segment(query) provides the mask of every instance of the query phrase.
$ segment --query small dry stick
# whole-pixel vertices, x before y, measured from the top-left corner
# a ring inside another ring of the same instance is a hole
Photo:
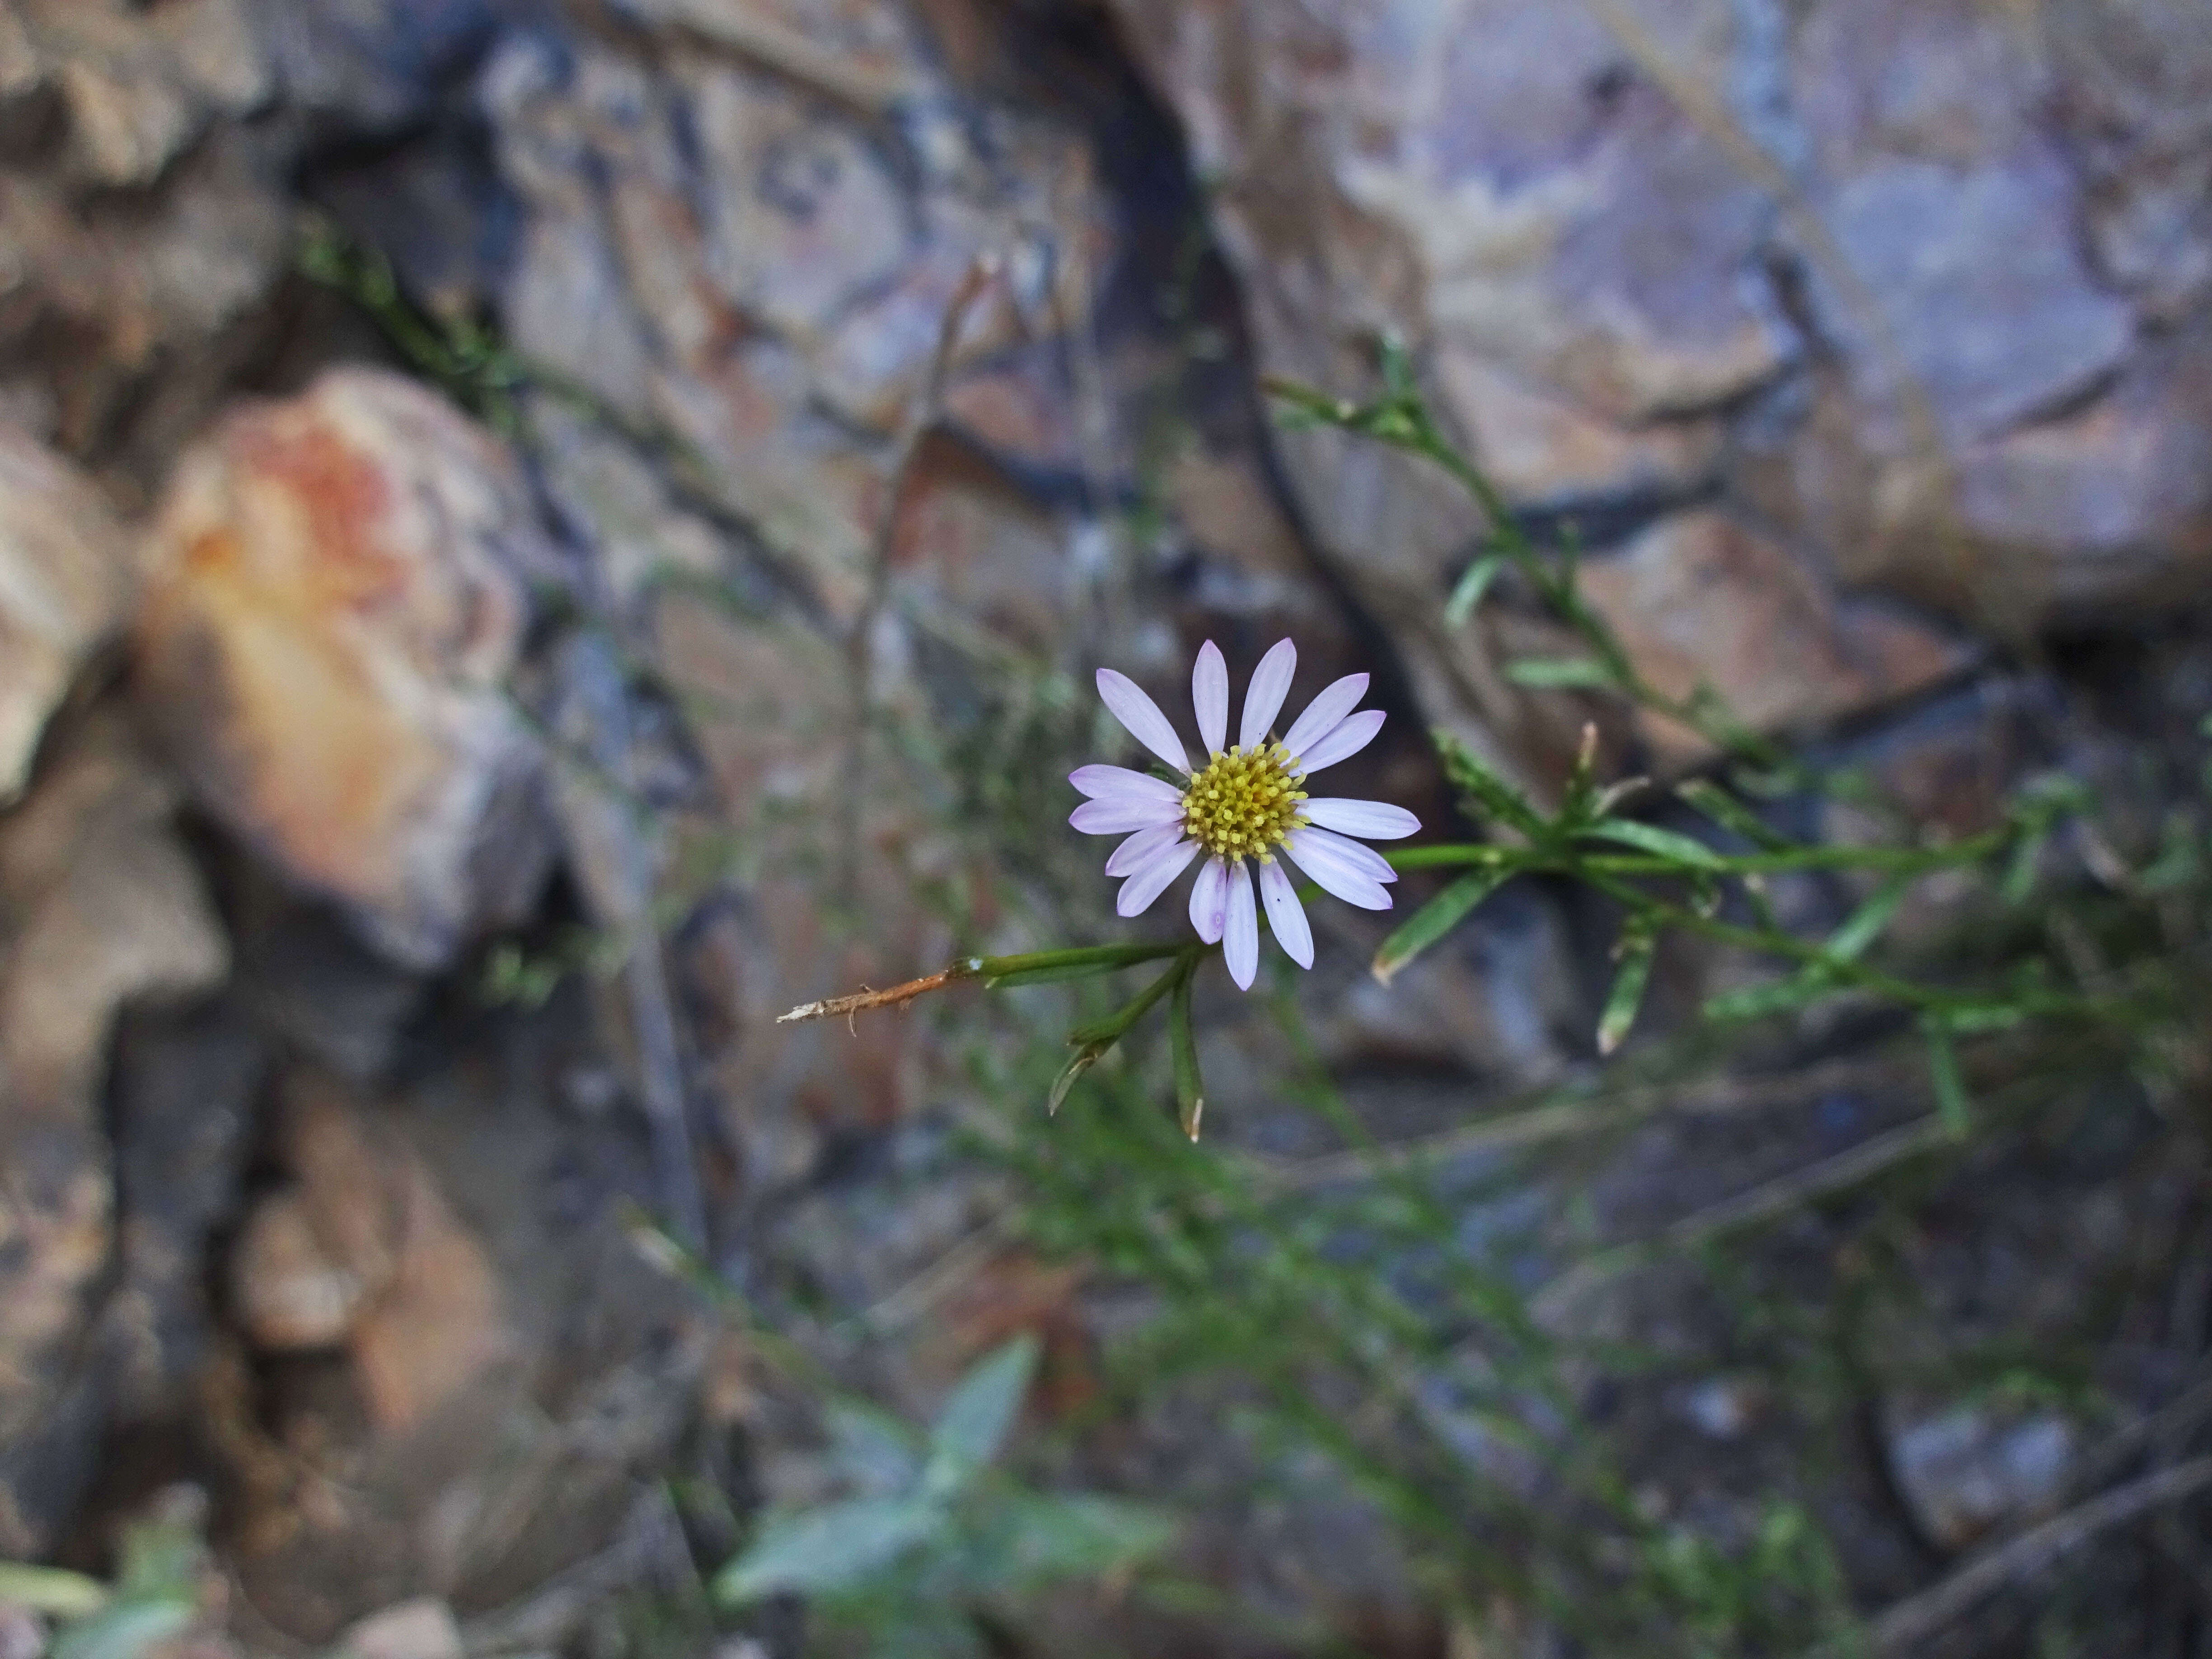
[[[921,996],[964,979],[975,977],[981,970],[980,959],[957,963],[933,974],[881,990],[869,989],[800,1005],[776,1019],[778,1024],[803,1022],[823,1018],[852,1016],[888,1006],[903,1006]]]
[[[1970,1611],[1979,1601],[2005,1587],[2034,1579],[2104,1533],[2184,1499],[2212,1485],[2212,1455],[2162,1470],[2101,1494],[2002,1545],[1979,1554],[1936,1585],[1892,1607],[1875,1622],[1871,1631],[1874,1651],[1886,1656],[1904,1653]]]

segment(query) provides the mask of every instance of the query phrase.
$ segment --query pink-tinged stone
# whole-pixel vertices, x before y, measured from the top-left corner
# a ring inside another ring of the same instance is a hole
[[[1736,717],[1757,730],[1815,726],[1849,711],[1896,700],[1953,675],[1970,660],[1960,647],[1940,633],[1881,609],[1841,604],[1782,548],[1715,510],[1671,515],[1618,551],[1584,562],[1580,591],[1615,632],[1640,672],[1664,695],[1682,701],[1705,684],[1722,696]],[[1703,742],[1672,721],[1644,714],[1645,736],[1668,763],[1688,763],[1708,752]]]
[[[1508,500],[1517,505],[1553,507],[1612,495],[1664,495],[1686,491],[1712,474],[1720,459],[1723,436],[1720,422],[1709,416],[1626,426],[1601,417],[1562,394],[1531,384],[1486,358],[1448,349],[1439,355],[1437,374],[1445,403],[1468,435],[1471,453]]]
[[[137,631],[139,685],[201,803],[301,884],[340,903],[375,945],[406,964],[437,966],[479,929],[522,915],[548,866],[551,844],[538,794],[539,751],[505,690],[526,625],[526,574],[546,557],[514,457],[497,441],[418,384],[377,371],[340,370],[295,398],[241,407],[179,462],[145,544],[145,593]]]

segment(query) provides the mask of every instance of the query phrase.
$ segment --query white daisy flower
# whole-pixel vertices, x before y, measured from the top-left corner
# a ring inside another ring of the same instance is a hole
[[[1380,855],[1349,836],[1392,840],[1415,833],[1419,822],[1404,808],[1370,800],[1308,797],[1301,787],[1307,776],[1366,747],[1385,720],[1382,710],[1352,712],[1370,684],[1366,673],[1344,677],[1323,690],[1278,741],[1271,737],[1297,663],[1293,642],[1285,638],[1263,656],[1247,690],[1237,745],[1224,749],[1229,708],[1228,675],[1223,655],[1210,640],[1199,652],[1192,675],[1194,710],[1207,761],[1194,770],[1170,721],[1132,680],[1110,668],[1097,671],[1097,685],[1108,709],[1133,736],[1184,778],[1179,784],[1110,764],[1085,765],[1069,780],[1088,799],[1072,814],[1071,825],[1085,834],[1127,836],[1104,866],[1108,876],[1125,878],[1115,908],[1125,918],[1144,913],[1194,860],[1206,855],[1190,897],[1189,915],[1202,941],[1223,944],[1225,964],[1239,988],[1249,988],[1256,975],[1260,906],[1286,955],[1304,969],[1313,964],[1313,939],[1305,915],[1277,852],[1328,892],[1364,909],[1388,910],[1395,873]],[[1256,902],[1249,864],[1257,866]]]

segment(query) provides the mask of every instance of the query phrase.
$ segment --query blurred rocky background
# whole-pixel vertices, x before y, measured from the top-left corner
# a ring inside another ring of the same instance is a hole
[[[1424,732],[1440,725],[1546,794],[1595,718],[1613,771],[1677,774],[1711,758],[1691,734],[1502,674],[1552,635],[1508,585],[1469,627],[1443,618],[1482,526],[1432,468],[1335,433],[1275,430],[1264,376],[1365,396],[1384,335],[1405,341],[1436,410],[1540,537],[1582,547],[1585,591],[1662,689],[1713,684],[1753,723],[1874,776],[1917,821],[1971,830],[2039,769],[2094,783],[2149,841],[2190,789],[2212,671],[2212,14],[2196,0],[5,0],[0,6],[0,1555],[111,1575],[119,1539],[185,1504],[211,1548],[181,1644],[214,1654],[799,1653],[800,1608],[665,1629],[638,1611],[733,1550],[754,1511],[834,1487],[781,1342],[909,1418],[1011,1333],[1045,1341],[1032,1426],[1055,1474],[1172,1506],[1194,1593],[1164,1610],[1108,1589],[991,1625],[995,1652],[1574,1654],[1540,1578],[1440,1579],[1380,1496],[1319,1452],[1231,1431],[1275,1378],[1154,1391],[1123,1371],[1158,1293],[977,1147],[1062,1133],[975,1000],[844,1027],[773,1024],[796,1001],[1115,927],[1061,777],[1110,738],[1086,687],[1110,661],[1174,701],[1197,642],[1219,641],[1237,675],[1288,632],[1306,689],[1367,668],[1394,719],[1346,788],[1449,817]],[[1209,1012],[1209,1157],[1319,1194],[1352,1181],[1352,1135],[1443,1138],[1451,1237],[1531,1292],[1573,1243],[1633,1237],[1811,1178],[1728,1273],[1638,1275],[1545,1304],[1553,1328],[1644,1355],[1617,1380],[1585,1357],[1560,1386],[1621,1447],[1623,1489],[1698,1562],[1764,1560],[1779,1493],[1833,1540],[1838,1597],[1874,1613],[2078,1497],[2105,1433],[2201,1393],[2212,1291],[2203,1055],[2066,1082],[2058,1115],[1899,1171],[1918,1085],[1850,1030],[1797,1031],[1747,1084],[1669,1090],[1537,1172],[1469,1123],[1594,1077],[1605,919],[1572,895],[1531,885],[1384,991],[1363,971],[1380,930],[1336,912],[1312,976]],[[1940,1651],[2199,1654],[2212,1639],[2212,1534],[2182,1511],[2100,1554],[2055,1616],[2030,1592]],[[1439,1370],[1406,1409],[1504,1487],[1540,1496],[1543,1477],[1445,1396]],[[1685,955],[1654,994],[1678,1024],[1741,964]],[[1774,894],[1794,921],[1833,925],[1856,896],[1808,877]],[[1768,1362],[1802,1315],[1829,1393]],[[33,1659],[46,1638],[0,1585],[0,1652]],[[2181,1459],[2203,1411],[2165,1419],[2158,1455]]]

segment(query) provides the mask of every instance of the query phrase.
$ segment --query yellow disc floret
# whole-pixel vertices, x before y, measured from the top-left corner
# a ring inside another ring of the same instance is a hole
[[[1270,860],[1273,849],[1304,823],[1298,808],[1308,797],[1296,787],[1304,778],[1280,742],[1213,752],[1207,765],[1194,776],[1183,796],[1184,831],[1208,854],[1232,860],[1245,858]]]

